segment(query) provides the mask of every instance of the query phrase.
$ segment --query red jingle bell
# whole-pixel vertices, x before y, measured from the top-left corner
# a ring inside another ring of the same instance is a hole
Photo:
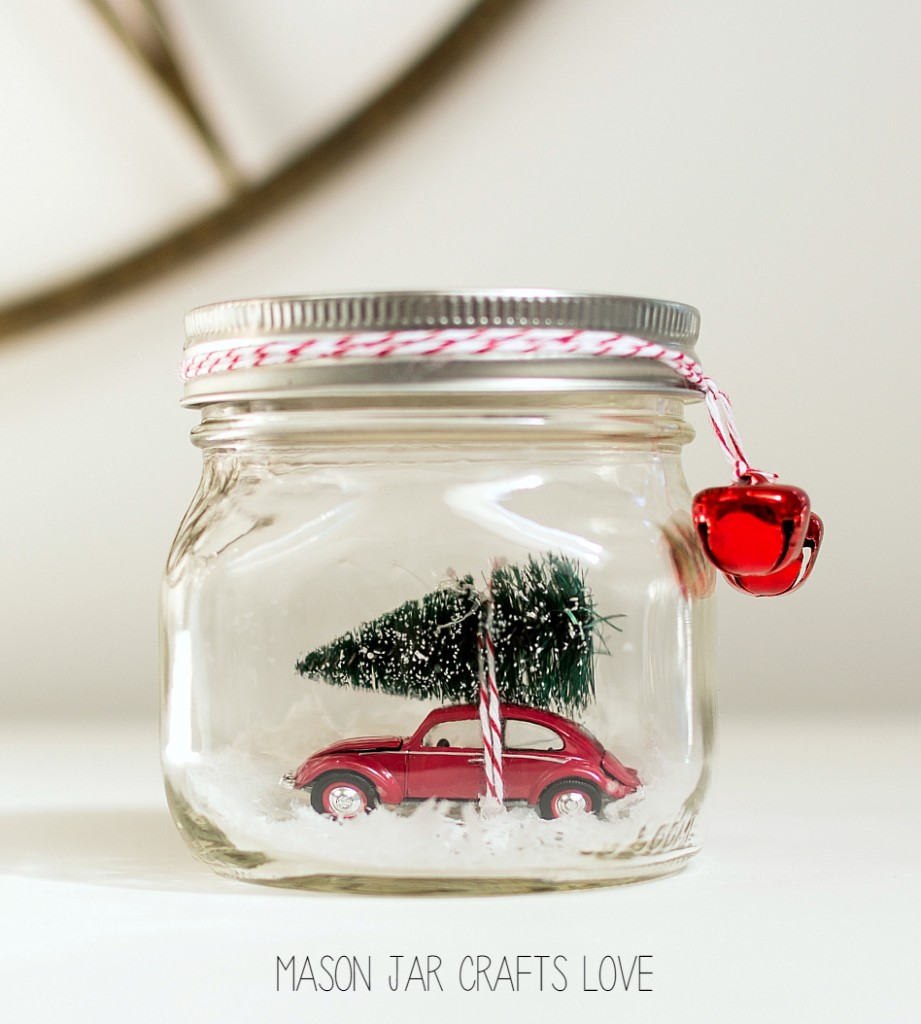
[[[806,536],[799,556],[783,568],[771,573],[747,576],[726,574],[727,580],[737,589],[754,596],[775,596],[791,592],[803,584],[811,573],[817,557],[824,530],[822,521],[816,513],[810,513]]]
[[[794,486],[779,484],[756,478],[745,478],[731,485],[706,489],[695,497],[693,507],[694,523],[708,557],[720,569],[729,576],[773,576],[792,566],[801,556],[810,522],[810,503],[806,492]]]

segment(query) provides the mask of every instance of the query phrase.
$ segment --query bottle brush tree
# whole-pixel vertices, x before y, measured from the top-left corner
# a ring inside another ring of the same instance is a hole
[[[472,576],[454,577],[419,600],[410,601],[302,656],[295,666],[300,674],[331,684],[450,703],[477,703],[479,692],[477,645],[489,602],[492,606],[491,634],[495,650],[496,678],[501,701],[551,709],[567,715],[587,705],[594,695],[594,649],[600,626],[620,616],[599,617],[579,566],[565,557],[547,554],[520,565],[497,566],[481,590]]]

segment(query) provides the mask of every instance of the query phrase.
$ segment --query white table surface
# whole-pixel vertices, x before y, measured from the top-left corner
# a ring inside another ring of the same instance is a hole
[[[160,787],[155,727],[134,723],[7,723],[0,732],[0,1018],[11,1021],[99,1022],[505,1021],[556,1021],[575,1015],[598,1021],[817,1022],[921,1022],[921,722],[910,719],[724,720],[705,851],[683,873],[655,882],[606,890],[491,898],[388,898],[292,893],[221,880],[190,857],[170,822]],[[344,955],[372,958],[371,992],[276,991],[276,959]],[[458,968],[465,956],[563,956],[564,992],[522,974],[520,988],[464,992]],[[441,956],[443,990],[390,992],[386,981],[391,955]],[[599,962],[607,954],[628,963],[643,955],[648,991],[591,991]]]

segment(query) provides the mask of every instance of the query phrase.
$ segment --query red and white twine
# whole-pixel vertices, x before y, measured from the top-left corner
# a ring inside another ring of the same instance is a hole
[[[264,367],[293,365],[316,361],[397,358],[487,359],[588,357],[635,358],[653,360],[669,367],[703,396],[718,441],[737,479],[773,480],[773,475],[753,469],[744,453],[728,397],[691,357],[676,349],[630,335],[594,330],[558,330],[539,328],[497,328],[491,327],[349,333],[319,333],[294,340],[274,340],[258,344],[203,350],[201,345],[183,361],[179,375],[184,382],[215,373]]]
[[[502,758],[502,731],[499,694],[496,673],[493,633],[494,607],[491,574],[483,600],[478,638],[479,715],[484,745],[484,767],[486,786],[482,807],[487,813],[500,807],[504,801],[504,782]],[[493,572],[498,567],[494,563]]]

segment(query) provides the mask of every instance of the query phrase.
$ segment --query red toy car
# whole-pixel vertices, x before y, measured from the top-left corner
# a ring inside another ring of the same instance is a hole
[[[429,799],[476,800],[484,791],[484,753],[478,707],[471,705],[439,708],[430,713],[411,737],[368,737],[339,741],[311,755],[297,770],[287,772],[281,782],[290,788],[309,788],[314,810],[340,818],[353,818],[381,803],[396,806],[404,801]],[[507,801],[522,801],[537,808],[544,819],[575,812],[600,812],[605,801],[618,799],[636,791],[641,784],[635,769],[626,767],[591,734],[568,719],[546,711],[515,705],[502,705],[504,793]]]

